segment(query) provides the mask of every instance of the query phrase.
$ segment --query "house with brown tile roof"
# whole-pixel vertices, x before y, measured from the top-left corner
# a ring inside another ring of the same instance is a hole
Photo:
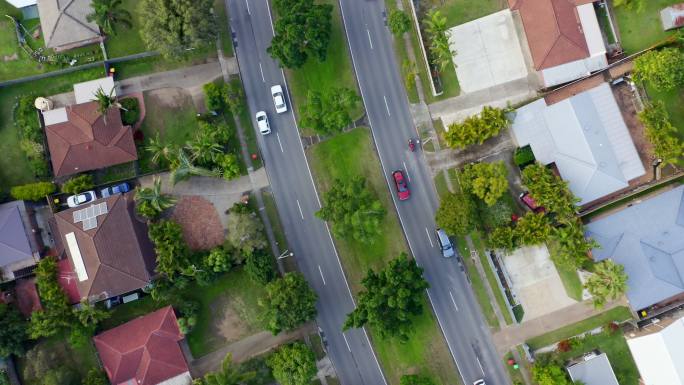
[[[119,111],[115,108],[110,108],[105,115],[98,113],[98,103],[92,101],[43,112],[43,118],[53,171],[54,175],[59,177],[133,161],[138,158],[131,127],[123,125]]]
[[[523,25],[526,38],[535,68],[541,72],[545,86],[548,87],[572,81],[608,66],[606,52],[607,52],[592,0],[508,0],[510,9],[519,13]]]
[[[135,218],[133,193],[115,195],[94,201],[88,205],[70,209],[54,214],[60,239],[75,275],[77,288],[81,298],[96,302],[140,289],[149,284],[154,274],[155,258],[154,249],[147,235],[147,226]]]
[[[104,368],[111,383],[115,385],[133,384],[140,385],[189,385],[192,380],[186,360],[179,343],[184,337],[178,328],[177,320],[172,307],[168,306],[97,335],[93,339]]]

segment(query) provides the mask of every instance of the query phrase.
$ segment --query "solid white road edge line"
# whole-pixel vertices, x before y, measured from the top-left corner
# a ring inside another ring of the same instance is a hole
[[[483,376],[484,376],[484,372],[483,368],[479,359],[480,358],[476,356],[476,359],[479,366],[481,370]]]
[[[370,31],[367,29],[368,38],[370,46],[371,51],[373,48],[373,46],[371,38]]]
[[[383,97],[386,108],[388,116],[392,116],[391,115],[388,104],[386,97],[386,96],[383,95]]]
[[[270,7],[268,0],[265,0],[266,4],[266,7],[268,11],[270,23],[272,31],[273,36],[275,36],[273,21],[271,12]]]
[[[247,6],[247,11],[248,15],[252,16],[251,15],[250,8],[249,9],[249,4],[248,0],[245,0],[246,8]]]
[[[262,66],[261,62],[259,62],[259,66],[262,79],[262,82],[265,83],[265,79]]]
[[[402,161],[407,177],[408,181],[411,182],[411,178],[409,173],[408,170],[408,169],[405,162],[403,161]]]
[[[427,237],[429,241],[431,247],[434,248],[434,245],[431,238],[428,228],[426,227],[425,229]]]

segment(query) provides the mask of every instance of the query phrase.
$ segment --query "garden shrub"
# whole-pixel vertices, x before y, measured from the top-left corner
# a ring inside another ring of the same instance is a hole
[[[62,192],[68,194],[77,194],[91,189],[94,187],[94,183],[92,175],[88,174],[83,174],[71,178],[62,184],[61,189]]]
[[[265,284],[276,278],[276,272],[274,268],[274,263],[272,255],[268,251],[262,250],[255,250],[254,252],[246,257],[245,264],[245,270],[251,279],[255,282]]]
[[[45,154],[45,149],[43,137],[43,131],[40,125],[38,114],[34,104],[34,95],[27,95],[19,98],[15,104],[13,114],[14,124],[19,133],[20,139],[20,148],[25,154],[29,161],[29,166],[35,177],[40,178],[48,177],[49,171]]]
[[[51,182],[37,182],[34,183],[17,186],[12,187],[10,193],[13,198],[18,200],[22,200],[37,201],[55,192],[57,187]]]
[[[534,153],[529,145],[522,147],[516,149],[514,155],[514,162],[518,167],[522,168],[527,165],[533,163],[535,159]]]
[[[513,313],[515,318],[518,323],[522,322],[522,320],[524,316],[524,310],[521,304],[518,304],[512,308]]]
[[[119,101],[122,107],[120,110],[121,118],[124,125],[129,125],[131,126],[138,122],[140,115],[140,111],[139,100],[133,96],[128,98],[124,98]]]

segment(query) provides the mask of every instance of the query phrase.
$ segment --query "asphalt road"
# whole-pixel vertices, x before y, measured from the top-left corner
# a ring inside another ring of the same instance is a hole
[[[379,0],[340,0],[344,23],[358,81],[383,169],[412,252],[419,265],[425,269],[424,275],[430,285],[428,295],[450,350],[466,385],[470,384],[483,377],[488,385],[511,384],[501,360],[496,353],[489,330],[483,318],[466,277],[459,267],[456,258],[446,259],[441,256],[434,233],[435,226],[434,215],[438,206],[438,201],[432,178],[421,152],[410,153],[407,143],[409,138],[416,138],[417,134],[410,117],[408,102],[402,83],[392,47],[391,35],[383,19],[384,3]],[[404,170],[408,176],[412,198],[406,201],[398,201],[390,178],[392,170]]]
[[[272,133],[266,136],[257,135],[262,155],[288,242],[300,269],[318,295],[318,323],[325,333],[328,340],[328,351],[342,384],[377,385],[387,384],[364,329],[357,329],[342,333],[341,329],[347,313],[353,311],[354,303],[326,224],[314,216],[320,205],[292,112],[276,114],[270,91],[271,86],[277,84],[286,86],[282,71],[266,52],[273,35],[271,19],[267,0],[226,0],[229,7],[230,23],[237,41],[236,52],[250,112],[253,116],[259,110],[267,111]]]

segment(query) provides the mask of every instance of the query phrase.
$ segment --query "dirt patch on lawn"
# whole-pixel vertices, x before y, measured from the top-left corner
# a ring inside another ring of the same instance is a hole
[[[213,204],[204,198],[199,196],[184,196],[179,199],[170,217],[182,226],[184,240],[192,250],[208,250],[223,243],[225,236],[224,231],[217,212]]]
[[[149,97],[155,104],[165,107],[176,108],[183,108],[187,106],[192,97],[192,95],[183,88],[160,88],[162,89],[152,90],[147,92],[145,97]]]
[[[249,326],[240,316],[236,310],[242,307],[238,302],[242,302],[237,298],[231,298],[223,297],[212,304],[213,321],[212,326],[214,333],[211,334],[220,336],[224,339],[225,343],[230,343],[238,340],[250,334],[252,331]]]

